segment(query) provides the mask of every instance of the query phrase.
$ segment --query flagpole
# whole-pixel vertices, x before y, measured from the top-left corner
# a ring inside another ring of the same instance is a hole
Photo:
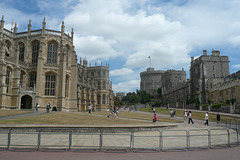
[[[150,69],[151,67],[151,56],[150,58]]]
[[[151,69],[151,56],[147,57],[149,58],[150,67]]]

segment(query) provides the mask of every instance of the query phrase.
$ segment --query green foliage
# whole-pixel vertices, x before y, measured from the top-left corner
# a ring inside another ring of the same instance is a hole
[[[157,92],[159,95],[161,99],[162,93],[162,88],[158,88]]]
[[[203,107],[208,107],[208,104],[204,104]]]
[[[122,98],[121,103],[124,104],[130,104],[128,105],[135,104],[140,103],[140,102],[144,104],[148,103],[152,98],[154,97],[145,91],[141,91],[140,94],[136,94],[135,92],[131,93],[129,93],[125,96]]]
[[[115,96],[114,97],[114,106],[119,106],[120,105],[120,101],[119,97]]]
[[[151,102],[150,101],[153,97],[153,96],[145,91],[142,91],[140,95],[141,99],[141,103],[144,104],[149,103],[147,102]]]
[[[223,105],[225,104],[222,103],[219,103],[211,105],[212,108],[219,108]]]
[[[232,105],[235,101],[236,103],[236,99],[231,99]]]
[[[195,97],[187,98],[186,103],[187,104],[191,104],[195,103],[197,107],[198,105],[199,107],[200,103],[198,97],[198,95],[193,96]]]
[[[160,107],[162,103],[158,100],[155,102],[155,106]]]
[[[231,101],[230,100],[226,100],[225,104],[226,103],[228,105],[230,105]]]

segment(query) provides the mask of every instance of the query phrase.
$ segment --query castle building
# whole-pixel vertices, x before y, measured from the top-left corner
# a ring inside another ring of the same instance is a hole
[[[31,30],[31,19],[29,22],[27,32],[17,32],[17,27],[16,23],[13,32],[4,28],[4,19],[3,15],[0,24],[0,109],[33,109],[37,102],[40,106],[40,110],[45,108],[47,103],[51,103],[51,106],[56,106],[59,111],[81,111],[86,110],[86,105],[92,104],[99,110],[107,108],[113,103],[113,93],[111,85],[112,85],[109,81],[109,66],[104,66],[87,67],[87,63],[86,59],[80,64],[77,63],[77,56],[74,48],[73,41],[74,33],[72,28],[71,35],[65,33],[65,27],[64,22],[62,22],[61,31],[46,29],[45,17],[42,23],[42,29],[36,30]],[[102,76],[97,75],[99,71]]]
[[[144,90],[149,93],[153,95],[157,95],[158,94],[157,90],[160,88],[162,88],[162,93],[178,85],[178,84],[183,82],[186,81],[186,72],[182,69],[181,71],[173,70],[171,69],[166,71],[158,70],[154,70],[154,68],[148,68],[147,71],[143,72],[140,73],[141,80],[140,85],[140,90]]]
[[[199,97],[200,104],[205,104],[209,102],[207,102],[208,96],[207,91],[208,93],[208,84],[207,86],[208,79],[215,78],[221,78],[229,76],[230,73],[229,68],[229,63],[228,56],[220,56],[220,51],[214,50],[212,50],[212,54],[211,55],[207,55],[207,51],[203,49],[203,55],[202,55],[198,58],[194,60],[194,57],[191,57],[190,76],[191,92],[191,96],[193,96],[198,95]]]
[[[182,67],[182,70],[174,70],[172,69],[165,71],[162,77],[162,92],[164,93],[166,91],[170,90],[175,87],[176,87],[181,83],[186,81],[186,73]]]
[[[125,96],[125,92],[117,92],[116,95],[120,100]]]
[[[162,86],[162,77],[165,71],[158,70],[154,70],[154,68],[147,68],[147,71],[141,72],[140,75],[141,80],[140,84],[140,88],[141,92],[143,90],[153,95],[157,95],[158,94],[157,92],[158,88],[161,88]]]
[[[208,80],[208,100],[211,104],[222,103],[227,103],[227,101],[232,103],[235,102],[238,104],[240,104],[240,71],[234,73],[227,77],[221,78],[213,78]]]

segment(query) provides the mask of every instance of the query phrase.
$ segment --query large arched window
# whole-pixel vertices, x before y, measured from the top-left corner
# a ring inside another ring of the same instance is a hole
[[[7,88],[6,89],[6,93],[9,93],[10,81],[11,70],[8,68],[7,67],[6,76],[5,83]]]
[[[40,46],[38,41],[34,41],[32,44],[32,62],[33,64],[37,64],[38,60],[39,50],[39,46]]]
[[[25,83],[24,79],[25,75],[25,72],[23,71],[21,71],[20,76],[20,86],[23,87]]]
[[[55,90],[56,76],[54,74],[50,73],[48,73],[47,75],[46,73],[45,80],[45,95],[52,96],[56,95],[55,94]]]
[[[47,59],[47,63],[50,64],[56,64],[57,62],[57,49],[58,47],[56,43],[52,41],[52,43],[51,41],[48,45]]]
[[[24,43],[20,42],[22,43],[19,43],[19,60],[20,62],[24,62],[24,56],[25,48]]]
[[[104,93],[102,99],[102,104],[106,104],[106,95]]]
[[[35,72],[31,74],[30,75],[30,87],[32,87],[33,88],[36,83],[36,78],[37,76]]]
[[[98,94],[97,97],[97,104],[100,104],[101,100],[100,94]]]

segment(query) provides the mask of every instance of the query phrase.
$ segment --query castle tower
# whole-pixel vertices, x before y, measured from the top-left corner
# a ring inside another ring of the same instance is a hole
[[[227,77],[230,73],[229,68],[229,63],[228,56],[220,56],[220,51],[214,50],[212,50],[212,54],[211,55],[207,55],[207,51],[203,49],[203,55],[196,59],[192,59],[191,64],[190,70],[191,88],[191,96],[193,97],[196,95],[198,95],[200,103],[202,104],[206,104],[207,102],[207,92],[208,88],[207,87],[207,83],[208,79],[213,78]]]

